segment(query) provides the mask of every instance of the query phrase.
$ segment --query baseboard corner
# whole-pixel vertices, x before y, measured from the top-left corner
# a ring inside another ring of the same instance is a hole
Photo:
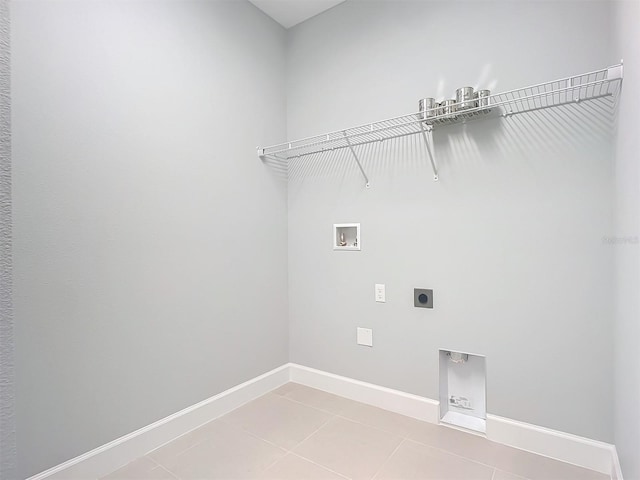
[[[612,480],[623,480],[623,476],[620,462],[616,447],[613,445],[611,451],[612,459],[611,476]]]

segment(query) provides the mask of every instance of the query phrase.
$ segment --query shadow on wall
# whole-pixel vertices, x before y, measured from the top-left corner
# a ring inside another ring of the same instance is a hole
[[[583,168],[589,159],[574,153],[601,149],[603,144],[609,145],[613,137],[617,96],[592,99],[587,101],[545,108],[541,108],[505,117],[500,116],[497,111],[482,120],[473,119],[464,123],[434,127],[433,138],[433,149],[441,180],[452,177],[454,173],[478,169],[499,168],[508,165],[512,168],[545,174],[545,169],[549,174],[560,157],[563,162],[574,162],[567,167]],[[421,134],[381,141],[377,141],[354,147],[366,173],[374,184],[379,176],[418,175],[430,181],[432,177],[431,167]],[[347,147],[313,154],[299,156],[288,161],[271,159],[264,162],[279,172],[288,171],[288,178],[294,193],[296,184],[311,180],[362,177],[352,154]]]
[[[271,172],[276,179],[283,180],[288,180],[288,165],[286,160],[281,158],[277,158],[270,156],[268,157],[262,157],[263,164],[267,167],[267,170]]]

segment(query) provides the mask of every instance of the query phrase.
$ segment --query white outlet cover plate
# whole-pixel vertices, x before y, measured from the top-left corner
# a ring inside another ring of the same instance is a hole
[[[375,300],[376,302],[385,303],[386,301],[385,284],[375,284]]]
[[[372,329],[357,327],[357,344],[360,345],[372,347]]]

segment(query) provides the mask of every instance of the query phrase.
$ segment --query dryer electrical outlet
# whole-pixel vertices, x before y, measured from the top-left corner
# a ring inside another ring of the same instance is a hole
[[[425,308],[433,309],[433,290],[431,289],[414,288],[414,307]]]

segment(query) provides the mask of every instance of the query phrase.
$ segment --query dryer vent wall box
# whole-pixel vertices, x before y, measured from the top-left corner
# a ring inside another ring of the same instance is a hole
[[[440,417],[442,422],[480,432],[486,432],[486,360],[484,356],[453,350],[439,349]]]

